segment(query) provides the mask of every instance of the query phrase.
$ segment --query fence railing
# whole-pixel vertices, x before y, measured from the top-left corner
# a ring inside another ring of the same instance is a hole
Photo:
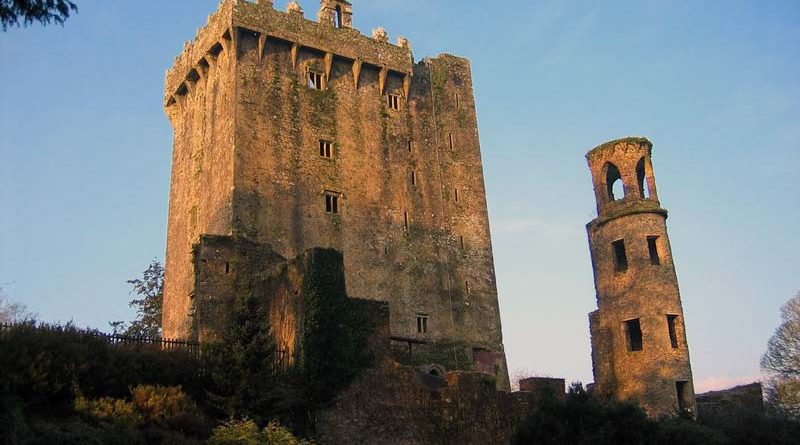
[[[95,332],[96,336],[103,339],[111,346],[160,349],[158,350],[169,351],[185,352],[197,357],[201,357],[201,347],[200,343],[183,340],[171,339],[156,337],[130,336],[115,334],[108,334],[100,332]],[[275,350],[274,372],[286,372],[292,364],[292,357],[288,350]],[[37,330],[36,325],[21,323],[0,323],[0,335],[4,332],[9,331],[16,327],[27,326]]]

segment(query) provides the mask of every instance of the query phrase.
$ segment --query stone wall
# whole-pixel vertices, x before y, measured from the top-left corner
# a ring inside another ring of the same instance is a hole
[[[430,374],[436,370],[429,367],[411,368],[389,360],[385,360],[363,375],[328,408],[319,412],[316,417],[316,438],[321,445],[368,444],[403,445],[499,445],[508,444],[518,422],[527,415],[540,399],[540,394],[524,392],[509,393],[495,390],[495,381],[485,374],[469,372],[455,372],[444,375]]]
[[[287,13],[274,10],[270,3],[226,0],[168,72],[165,104],[176,134],[168,237],[164,316],[165,335],[182,338],[189,334],[191,301],[195,293],[190,248],[200,234],[232,235],[270,246],[278,255],[290,259],[313,247],[334,248],[344,253],[347,293],[352,297],[389,302],[392,335],[427,343],[460,343],[471,356],[460,369],[494,369],[499,388],[508,388],[471,74],[468,60],[446,54],[414,63],[407,40],[391,45],[379,33],[372,39],[349,27],[336,28],[327,17],[319,23],[307,20],[298,11]],[[308,71],[321,75],[322,89],[308,88]],[[326,194],[338,198],[338,213],[326,211]],[[319,141],[332,143],[332,158],[320,156]],[[323,0],[323,15],[328,14],[334,2]],[[399,110],[390,106],[390,95],[397,97]],[[426,318],[425,329],[420,329],[419,317]]]

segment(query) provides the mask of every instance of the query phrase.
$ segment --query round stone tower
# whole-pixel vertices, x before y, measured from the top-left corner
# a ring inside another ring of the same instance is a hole
[[[590,151],[587,158],[592,175],[599,216],[587,225],[595,282],[598,309],[590,314],[593,368],[595,381],[594,392],[602,397],[637,402],[653,417],[682,413],[695,415],[696,409],[692,376],[681,301],[676,273],[666,227],[667,211],[660,207],[651,161],[652,144],[648,139],[634,137],[607,142]]]

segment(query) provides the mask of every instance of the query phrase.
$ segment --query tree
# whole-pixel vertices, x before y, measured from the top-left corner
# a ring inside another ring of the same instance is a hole
[[[782,322],[768,342],[767,349],[761,360],[761,365],[764,370],[772,374],[767,390],[768,402],[781,413],[795,417],[800,415],[800,291],[796,296],[788,301],[781,309]]]
[[[37,316],[31,313],[24,304],[8,300],[0,285],[0,323],[11,323],[34,320]]]
[[[161,325],[163,298],[164,269],[159,261],[153,260],[149,266],[143,273],[143,277],[126,281],[133,286],[132,292],[140,297],[129,302],[130,307],[136,308],[137,314],[136,319],[126,326],[125,322],[117,321],[109,323],[115,334],[121,333],[125,335],[149,337],[153,338],[161,336]]]
[[[72,12],[78,12],[77,6],[71,0],[0,0],[0,25],[5,32],[9,26],[20,26],[20,21],[23,27],[38,22],[46,26],[52,22],[61,25],[65,22]]]

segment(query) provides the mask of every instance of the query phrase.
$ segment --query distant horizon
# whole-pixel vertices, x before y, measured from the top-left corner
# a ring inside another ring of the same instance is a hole
[[[754,1],[697,3],[663,0],[598,5],[580,1],[507,2],[503,3],[406,0],[353,1],[354,26],[367,36],[374,27],[385,26],[393,43],[398,35],[408,37],[417,60],[445,52],[469,58],[472,65],[503,330],[511,377],[525,370],[532,374],[592,382],[588,316],[596,304],[585,224],[596,216],[591,178],[583,155],[597,145],[627,136],[642,136],[654,142],[653,163],[661,204],[670,214],[667,223],[682,296],[697,393],[761,381],[759,359],[780,320],[779,307],[800,290],[800,240],[795,233],[800,215],[800,124],[800,25],[800,4],[787,0],[764,4]],[[74,321],[76,325],[109,330],[107,322],[132,318],[128,280],[140,276],[153,258],[163,262],[173,134],[163,110],[164,72],[218,4],[218,0],[116,5],[96,0],[79,0],[79,11],[61,26],[11,28],[0,38],[0,55],[10,63],[0,72],[0,246],[0,279],[8,299],[22,303],[46,321]],[[317,1],[301,1],[307,19],[316,19]],[[275,1],[275,7],[284,10],[286,1]]]

